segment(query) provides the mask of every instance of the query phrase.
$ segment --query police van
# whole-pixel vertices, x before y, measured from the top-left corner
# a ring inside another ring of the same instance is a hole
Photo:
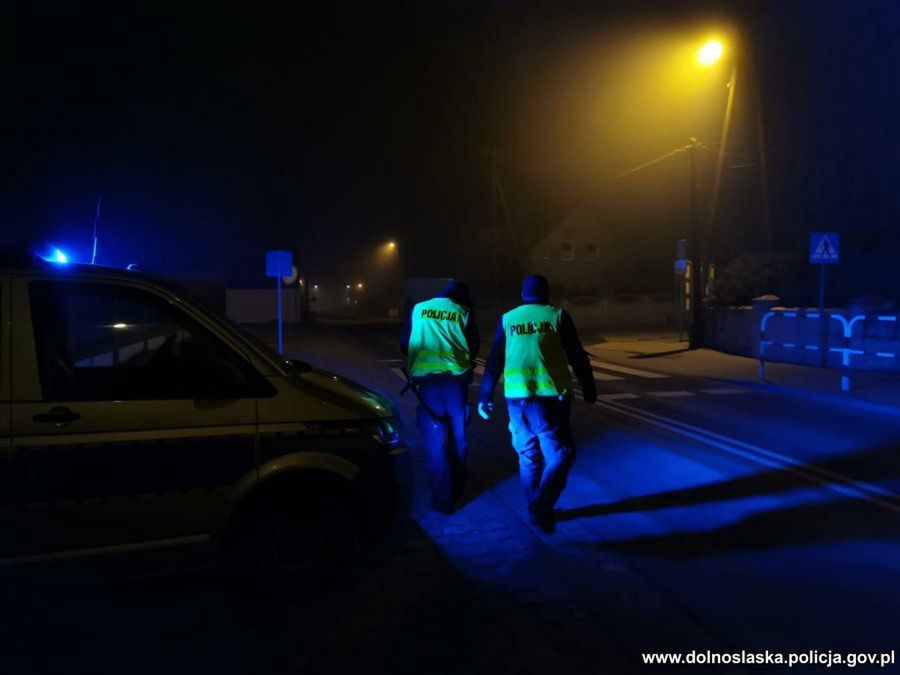
[[[145,572],[145,565],[169,565],[171,553],[192,564],[220,563],[239,576],[279,587],[307,585],[333,572],[349,557],[390,530],[407,512],[411,495],[411,468],[395,410],[388,400],[341,377],[277,355],[248,332],[211,311],[179,289],[143,273],[89,265],[63,264],[16,258],[0,264],[0,577],[26,569],[61,570],[64,562],[115,574]]]

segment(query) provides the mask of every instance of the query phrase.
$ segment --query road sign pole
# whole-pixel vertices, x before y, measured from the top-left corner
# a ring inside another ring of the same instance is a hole
[[[820,273],[819,296],[819,306],[820,316],[824,309],[825,283],[825,264],[820,263]]]
[[[276,280],[277,288],[277,335],[278,353],[283,355],[283,344],[282,321],[282,280],[279,275]]]
[[[277,323],[277,350],[279,354],[283,354],[283,315],[282,286],[283,278],[288,277],[295,278],[296,270],[292,263],[292,255],[290,251],[278,250],[266,251],[266,276],[276,277]]]
[[[840,256],[840,232],[814,232],[810,234],[809,251],[809,263],[818,264],[820,269],[819,278],[819,319],[821,323],[820,364],[823,368],[827,366],[828,348],[828,334],[829,318],[826,314],[825,306],[826,264],[835,264],[839,262]]]
[[[820,363],[820,367],[825,368],[827,364],[827,354],[828,356],[827,342],[828,318],[825,313],[825,293],[826,265],[820,262],[819,305],[819,317],[821,328]]]

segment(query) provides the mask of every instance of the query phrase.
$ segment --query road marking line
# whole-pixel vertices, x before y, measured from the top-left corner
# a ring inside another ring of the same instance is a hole
[[[390,370],[397,376],[405,381],[406,377],[403,372],[401,368],[391,368]]]
[[[705,394],[718,395],[724,395],[741,394],[748,393],[748,390],[739,388],[712,388],[700,390]]]
[[[598,400],[611,400],[632,399],[636,399],[641,397],[637,394],[625,392],[620,393],[602,394],[598,395]]]
[[[870,483],[862,482],[822,468],[806,464],[787,456],[695,426],[660,415],[612,401],[602,402],[595,404],[613,413],[632,418],[686,437],[775,469],[788,471],[805,479],[822,485],[847,496],[864,499],[889,510],[900,513],[900,505],[891,500],[900,499],[900,495]]]
[[[405,359],[397,358],[391,358],[387,359],[378,359],[377,362],[382,363],[402,363],[406,360]]]
[[[606,373],[603,372],[596,368],[591,368],[594,372],[594,379],[601,381],[610,381],[623,380],[624,378]]]
[[[591,362],[593,366],[599,367],[604,369],[649,379],[656,379],[669,378],[670,376],[666,374],[652,372],[643,370],[600,361],[591,357]]]
[[[596,381],[622,381],[624,378],[620,376],[614,375],[600,371],[597,367],[592,366],[593,376]],[[574,375],[574,369],[569,365],[569,369]]]
[[[645,392],[647,396],[660,397],[685,397],[694,396],[695,393],[684,390],[671,390],[669,391],[661,391]]]

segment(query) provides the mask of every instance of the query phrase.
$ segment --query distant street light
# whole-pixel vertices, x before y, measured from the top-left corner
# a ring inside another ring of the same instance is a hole
[[[356,284],[357,289],[363,289],[363,284],[364,283],[360,282]]]

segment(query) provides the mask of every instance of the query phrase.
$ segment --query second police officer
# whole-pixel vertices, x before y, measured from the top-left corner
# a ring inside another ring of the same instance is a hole
[[[493,411],[492,394],[501,373],[504,379],[504,392],[510,419],[509,426],[512,444],[518,455],[521,481],[531,522],[544,531],[553,532],[555,525],[553,508],[564,487],[575,456],[575,444],[571,434],[570,415],[572,391],[572,376],[569,370],[570,365],[582,388],[584,400],[589,403],[596,402],[596,389],[590,362],[579,339],[571,316],[564,310],[549,303],[549,282],[543,276],[533,275],[525,279],[521,292],[523,304],[504,314],[498,325],[480,389],[478,411],[487,420]]]

